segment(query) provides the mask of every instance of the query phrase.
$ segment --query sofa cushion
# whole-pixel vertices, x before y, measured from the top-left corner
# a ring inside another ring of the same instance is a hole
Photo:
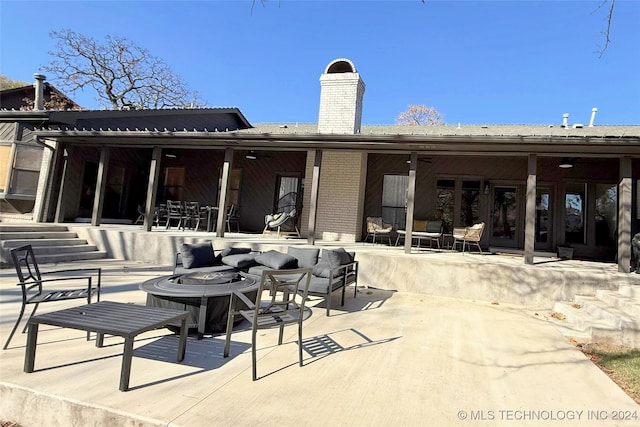
[[[329,278],[331,274],[331,266],[329,262],[327,261],[319,261],[314,267],[313,265],[313,270],[312,274],[317,277],[325,278]]]
[[[247,254],[251,252],[251,248],[230,247],[221,251],[219,254],[220,257],[225,257],[231,255],[243,254]]]
[[[256,262],[263,265],[275,270],[297,268],[298,266],[298,260],[292,256],[275,250],[271,250],[255,256],[255,260]]]
[[[182,243],[181,248],[181,256],[183,267],[187,269],[209,266],[219,264],[220,259],[215,256],[213,247],[210,241],[203,243],[196,243],[194,244]]]
[[[320,251],[318,248],[306,248],[288,247],[287,253],[297,259],[297,264],[299,268],[311,268],[315,266],[318,262],[318,258]]]
[[[244,269],[252,266],[256,264],[255,258],[257,254],[253,253],[242,253],[240,254],[235,254],[229,255],[222,257],[222,262],[227,265],[240,269]]]
[[[344,248],[331,249],[333,250],[323,249],[322,252],[322,261],[330,263],[331,268],[336,268],[342,265],[348,264],[353,262],[354,258],[350,253],[346,252]]]

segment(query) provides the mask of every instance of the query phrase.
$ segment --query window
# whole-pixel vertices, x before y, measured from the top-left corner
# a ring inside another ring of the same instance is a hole
[[[480,181],[472,180],[462,180],[462,187],[461,208],[460,217],[460,224],[463,226],[471,226],[479,221],[479,209],[480,187]]]
[[[585,244],[585,233],[586,183],[569,183],[566,188],[565,201],[565,242],[570,243]]]
[[[617,212],[617,186],[608,184],[596,184],[595,190],[596,192],[595,217],[596,245],[601,246],[612,246],[616,244]]]
[[[185,173],[185,167],[167,167],[165,170],[164,189],[165,193],[165,200],[174,200],[178,201],[182,200],[182,195],[184,183]]]
[[[14,165],[12,173],[10,193],[20,195],[35,196],[37,189],[38,182],[41,165],[43,151],[41,147],[37,147],[25,145],[16,145],[16,153]]]
[[[396,226],[403,228],[406,221],[406,213],[407,197],[408,179],[408,175],[385,175],[383,181],[382,208],[382,217],[384,222]]]
[[[449,179],[437,179],[436,197],[437,195],[435,218],[443,221],[443,228],[445,233],[449,233],[452,231],[454,224],[454,208],[455,186],[455,180]]]

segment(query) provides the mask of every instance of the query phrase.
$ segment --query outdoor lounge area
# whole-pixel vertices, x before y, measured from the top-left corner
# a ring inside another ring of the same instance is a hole
[[[257,349],[258,381],[251,381],[251,329],[245,322],[233,329],[228,358],[223,358],[225,334],[206,335],[202,340],[189,336],[184,361],[176,361],[177,336],[167,329],[142,333],[135,341],[128,393],[116,393],[121,360],[122,338],[105,336],[103,348],[96,348],[83,331],[50,327],[42,328],[39,335],[37,364],[34,373],[23,373],[26,334],[17,334],[9,348],[0,353],[2,418],[22,421],[23,425],[63,424],[72,417],[80,424],[163,426],[209,425],[213,413],[221,424],[253,425],[276,415],[284,426],[300,421],[298,415],[283,415],[291,405],[303,407],[308,400],[322,400],[325,404],[305,406],[305,425],[350,424],[459,425],[461,411],[521,408],[586,411],[600,407],[634,411],[640,408],[547,321],[540,311],[500,301],[498,306],[485,299],[446,298],[407,291],[366,287],[368,275],[362,274],[356,298],[348,291],[344,307],[336,306],[327,318],[323,298],[312,297],[308,304],[313,313],[303,324],[303,367],[298,366],[296,328],[286,328],[282,345],[277,345],[278,329],[262,331]],[[110,259],[88,262],[103,269],[102,300],[144,305],[146,296],[137,286],[146,280],[171,273],[174,266]],[[377,261],[398,256],[413,263],[433,263],[436,257],[456,257],[449,266],[463,260],[469,268],[478,268],[491,258],[496,272],[516,266],[509,256],[464,256],[459,253],[424,251],[409,255],[386,245],[358,245],[362,273],[370,269],[373,255]],[[4,339],[19,305],[14,293],[13,270],[0,270],[2,299],[0,331]],[[589,265],[571,261],[561,263],[567,271],[597,274]],[[274,388],[294,389],[303,381],[305,392],[288,394],[285,402],[273,393]],[[44,411],[23,411],[23,406],[36,395]],[[83,266],[88,264],[76,262],[56,267]],[[464,389],[452,378],[465,378]],[[261,410],[256,413],[254,399],[259,399]],[[541,271],[555,268],[541,263]],[[583,425],[609,425],[600,421]],[[482,425],[470,420],[464,425]],[[388,401],[402,402],[389,407]],[[391,250],[400,253],[390,257]]]

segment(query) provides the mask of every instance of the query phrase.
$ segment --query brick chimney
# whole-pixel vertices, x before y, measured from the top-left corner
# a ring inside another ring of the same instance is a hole
[[[37,73],[33,75],[36,80],[35,84],[34,82],[35,91],[34,110],[38,110],[40,111],[44,110],[44,83],[46,79],[45,75]]]
[[[352,62],[345,58],[339,58],[329,64],[320,78],[321,89],[318,125],[318,133],[355,134],[360,133],[362,112],[362,102],[365,89],[365,85]]]

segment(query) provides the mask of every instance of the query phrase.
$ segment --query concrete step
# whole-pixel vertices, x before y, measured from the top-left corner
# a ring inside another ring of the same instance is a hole
[[[4,233],[17,232],[45,231],[68,231],[68,228],[66,226],[51,224],[41,224],[43,225],[35,224],[0,224],[0,234],[4,235]]]
[[[640,298],[640,285],[623,284],[619,286],[618,292],[623,295],[636,298]]]
[[[561,313],[565,318],[560,320],[551,316],[550,320],[564,335],[583,340],[618,344],[636,348],[640,348],[640,318],[633,316],[594,297],[576,296],[574,303],[566,302],[556,302],[553,309],[554,313]]]
[[[604,302],[609,305],[617,308],[631,317],[631,318],[640,319],[640,297],[634,297],[625,295],[619,291],[603,290],[596,290],[596,297],[597,299]]]
[[[74,238],[69,238],[67,239],[28,239],[6,240],[1,241],[2,248],[9,249],[27,244],[31,244],[34,249],[38,247],[65,246],[87,245],[88,243],[86,239]]]
[[[83,251],[85,252],[70,253],[37,255],[37,260],[39,265],[41,264],[56,263],[67,262],[79,260],[89,260],[102,259],[106,258],[106,252],[102,251]]]
[[[23,240],[46,239],[63,239],[76,238],[77,236],[76,232],[66,231],[51,231],[34,230],[30,231],[8,232],[2,232],[1,238],[3,241],[8,240]]]

